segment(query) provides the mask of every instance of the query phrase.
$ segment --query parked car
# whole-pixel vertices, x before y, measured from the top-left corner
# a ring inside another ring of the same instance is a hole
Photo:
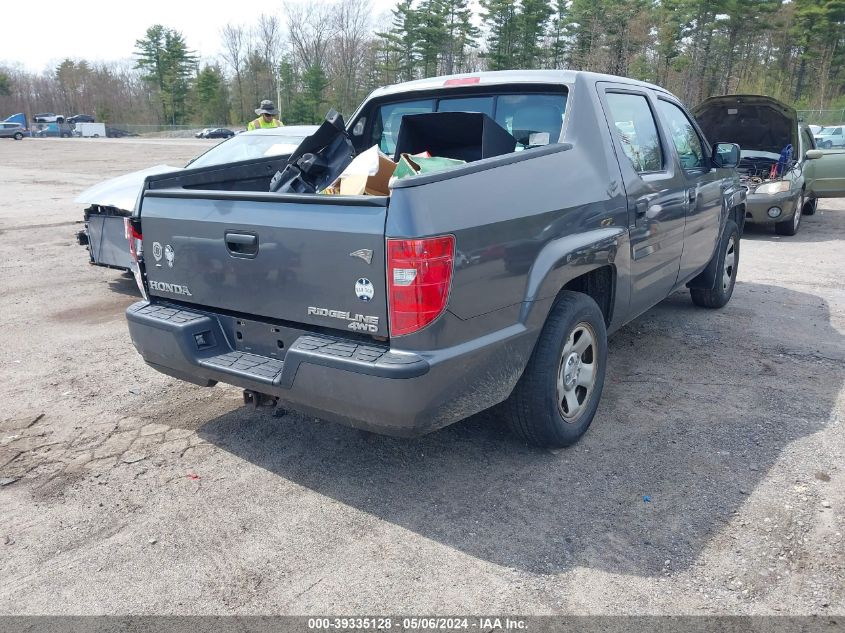
[[[288,126],[251,132],[220,143],[191,160],[184,168],[167,165],[159,165],[107,180],[86,190],[77,197],[75,202],[88,205],[84,210],[85,229],[76,234],[78,243],[88,247],[90,264],[130,271],[132,265],[123,221],[131,214],[147,176],[163,173],[177,172],[188,167],[197,168],[228,163],[247,164],[251,161],[267,157],[279,157],[281,161],[295,149],[304,138],[316,130],[317,126]]]
[[[49,137],[53,137],[70,138],[73,134],[73,126],[65,123],[57,123],[49,123],[36,129],[33,135],[40,138]]]
[[[67,118],[65,122],[70,124],[85,123],[91,123],[95,122],[95,117],[90,115],[80,114],[75,115]]]
[[[110,138],[135,137],[140,136],[136,133],[134,133],[124,129],[106,126],[106,136]]]
[[[63,122],[65,118],[61,115],[57,115],[53,113],[42,113],[34,115],[33,121],[37,123],[50,123]]]
[[[273,178],[273,160],[256,161],[248,171],[236,165],[149,176],[128,230],[143,300],[126,311],[133,345],[152,368],[201,386],[230,383],[245,388],[244,400],[257,404],[278,404],[375,432],[411,436],[432,431],[500,403],[511,428],[524,439],[543,446],[571,445],[588,429],[598,406],[606,372],[608,335],[679,288],[689,287],[695,304],[716,309],[730,301],[737,273],[746,194],[736,171],[740,148],[728,142],[712,147],[678,99],[657,86],[625,78],[573,71],[507,71],[425,79],[373,91],[346,126],[334,111],[316,133],[307,138]],[[449,169],[395,180],[387,195],[320,195],[358,154],[375,146],[393,159],[427,150],[434,156],[467,161]],[[505,260],[512,246],[532,264],[509,271]],[[468,267],[456,253],[489,253]]]
[[[792,236],[798,232],[802,216],[815,214],[817,198],[807,186],[808,178],[813,172],[814,154],[807,154],[817,147],[809,128],[799,123],[797,112],[791,107],[770,97],[757,95],[728,95],[708,98],[693,110],[702,129],[710,139],[732,139],[742,147],[739,169],[741,180],[748,190],[745,218],[749,222],[764,225],[773,225],[778,234]]]
[[[845,147],[845,125],[839,125],[835,126],[826,126],[819,132],[815,136],[816,145],[822,149],[829,149],[835,147]]]
[[[222,138],[228,138],[235,136],[235,132],[229,129],[223,128],[214,128],[212,129],[205,129],[195,134],[195,137],[207,139]]]
[[[22,140],[27,133],[25,129],[18,123],[6,122],[2,122],[0,125],[0,138],[12,138],[16,140]]]

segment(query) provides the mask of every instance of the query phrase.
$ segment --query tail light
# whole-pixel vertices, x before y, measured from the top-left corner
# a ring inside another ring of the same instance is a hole
[[[130,218],[125,218],[124,221],[125,235],[129,243],[130,256],[133,262],[137,265],[139,260],[139,254],[142,248],[142,233],[133,224]]]
[[[132,272],[142,296],[147,300],[147,295],[144,286],[139,262],[142,254],[142,235],[140,226],[136,227],[131,218],[125,218],[124,221],[125,234],[129,244],[129,249],[132,266]]]
[[[421,239],[387,239],[387,263],[390,327],[391,336],[400,336],[418,331],[438,318],[446,308],[453,271],[455,246],[453,235]]]

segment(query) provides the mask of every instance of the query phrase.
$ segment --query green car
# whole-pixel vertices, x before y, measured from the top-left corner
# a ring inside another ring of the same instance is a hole
[[[773,225],[778,234],[791,236],[798,232],[802,216],[815,214],[818,198],[845,197],[845,149],[822,151],[816,148],[816,142],[810,129],[800,123],[795,109],[773,98],[759,95],[728,95],[708,98],[692,111],[711,143],[730,142],[740,144],[741,159],[738,169],[741,181],[747,189],[746,221],[762,225]]]

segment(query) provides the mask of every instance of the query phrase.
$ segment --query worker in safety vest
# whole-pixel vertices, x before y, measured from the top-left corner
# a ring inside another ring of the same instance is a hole
[[[257,129],[261,129],[282,127],[284,124],[276,118],[279,113],[271,100],[262,100],[259,108],[255,110],[255,114],[259,115],[257,119],[249,122],[247,126],[247,131],[251,131]]]

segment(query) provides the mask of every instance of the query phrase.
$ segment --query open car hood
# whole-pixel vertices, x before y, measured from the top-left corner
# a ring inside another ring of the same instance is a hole
[[[744,150],[755,150],[774,153],[779,155],[785,146],[791,144],[796,156],[798,149],[798,127],[799,123],[797,113],[793,108],[773,98],[760,95],[728,95],[708,98],[691,110],[710,143],[723,142],[737,143]]]
[[[75,203],[113,207],[127,211],[133,211],[138,197],[142,190],[145,178],[150,175],[181,171],[183,168],[166,165],[159,165],[130,173],[104,181],[85,190],[75,199]]]

